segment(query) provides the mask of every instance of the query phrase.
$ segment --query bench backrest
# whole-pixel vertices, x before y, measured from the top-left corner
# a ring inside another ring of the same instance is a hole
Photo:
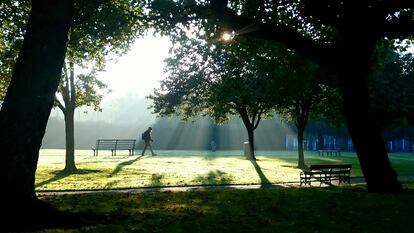
[[[316,165],[310,165],[309,169],[310,171],[315,170],[351,170],[352,166],[352,164],[320,164]]]
[[[329,151],[341,151],[341,147],[325,147],[319,150],[322,151],[326,151],[324,150]]]
[[[136,140],[134,139],[98,139],[96,142],[96,149],[111,149],[126,150],[133,149],[135,148]]]

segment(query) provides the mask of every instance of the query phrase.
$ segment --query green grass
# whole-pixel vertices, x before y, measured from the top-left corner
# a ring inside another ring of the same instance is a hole
[[[39,232],[164,232],[172,233],[179,232],[218,232],[222,233],[231,232],[295,232],[302,233],[315,232],[324,233],[341,232],[388,233],[393,232],[404,233],[412,232],[414,225],[412,218],[414,214],[414,185],[410,183],[402,194],[377,194],[367,193],[362,186],[351,186],[323,188],[284,188],[249,190],[230,190],[194,192],[181,192],[107,193],[46,196],[39,197],[62,210],[77,212],[91,212],[102,215],[108,216],[109,221],[103,224],[97,224],[74,229],[54,229],[44,230]]]
[[[257,151],[257,162],[253,163],[245,158],[240,151],[219,151],[214,153],[206,151],[157,151],[158,155],[154,157],[148,156],[141,157],[137,156],[129,156],[125,153],[112,157],[109,152],[100,153],[99,157],[92,157],[92,150],[76,150],[76,163],[79,170],[77,174],[64,174],[60,173],[64,166],[64,150],[41,150],[36,177],[36,191],[65,190],[80,190],[149,187],[171,186],[207,185],[246,184],[256,184],[275,183],[298,182],[300,170],[296,168],[297,162],[296,151]],[[305,157],[307,164],[328,163],[349,163],[353,164],[351,177],[361,177],[362,175],[359,164],[354,153],[342,153],[342,157],[320,157],[314,152],[306,152]],[[409,154],[391,154],[390,158],[395,169],[402,176],[414,176],[414,157]]]
[[[81,194],[76,193],[59,195],[39,192],[38,197],[60,210],[86,214],[91,213],[105,216],[108,221],[72,229],[44,229],[36,232],[166,232],[170,233],[187,232],[214,232],[218,233],[235,232],[265,232],[281,233],[292,232],[303,233],[314,232],[323,233],[342,232],[387,233],[391,232],[408,233],[414,229],[414,207],[414,182],[404,182],[404,192],[399,194],[382,194],[368,193],[364,184],[337,187],[283,188],[240,190],[235,189],[192,192],[105,192]],[[90,189],[177,185],[242,183],[253,184],[298,181],[300,170],[296,169],[297,158],[295,152],[259,152],[257,164],[252,163],[237,152],[223,152],[213,153],[198,151],[160,151],[157,157],[146,156],[141,158],[124,156],[112,157],[106,155],[94,158],[89,151],[77,151],[77,165],[80,170],[78,174],[67,175],[58,173],[64,166],[63,150],[42,150],[36,180],[38,190],[79,190]],[[306,164],[327,163],[353,163],[352,176],[362,176],[355,154],[345,153],[340,157],[319,157],[314,153],[306,153]],[[407,154],[394,154],[390,156],[395,169],[402,175],[408,176],[414,175],[414,158]]]

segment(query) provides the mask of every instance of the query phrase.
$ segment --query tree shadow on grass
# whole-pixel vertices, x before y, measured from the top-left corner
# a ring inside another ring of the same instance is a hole
[[[50,173],[55,174],[54,177],[51,178],[41,182],[35,185],[35,187],[40,187],[65,178],[71,175],[78,174],[82,174],[97,173],[102,172],[102,170],[88,169],[78,169],[74,172],[58,171],[54,171]]]
[[[159,187],[163,186],[163,184],[161,180],[163,179],[163,175],[159,174],[152,174],[151,179],[151,181],[150,186]]]
[[[90,212],[74,212],[59,210],[51,206],[49,203],[39,200],[37,204],[32,208],[24,207],[25,211],[21,212],[19,205],[15,205],[16,209],[3,216],[4,224],[2,224],[0,231],[11,232],[19,232],[34,231],[48,229],[57,229],[55,228],[68,229],[79,228],[85,226],[90,226],[110,223],[117,220],[115,215],[114,217],[107,215],[98,214]]]
[[[250,161],[253,165],[256,171],[259,176],[260,180],[260,183],[263,187],[264,186],[271,184],[271,183],[264,174],[257,162],[257,160],[254,160],[250,159]]]
[[[112,173],[107,176],[110,177],[111,177],[115,175],[121,171],[124,167],[132,164],[141,158],[143,156],[139,156],[134,159],[129,160],[119,163],[116,167],[112,172]]]
[[[232,180],[229,176],[225,173],[219,170],[215,170],[217,171],[211,171],[205,176],[198,176],[192,181],[196,182],[200,182],[203,185],[223,185],[230,184]]]

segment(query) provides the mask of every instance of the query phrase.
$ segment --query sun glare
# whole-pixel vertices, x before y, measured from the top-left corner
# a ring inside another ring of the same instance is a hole
[[[234,32],[224,32],[221,37],[223,41],[226,41],[227,42],[232,40],[234,36]]]

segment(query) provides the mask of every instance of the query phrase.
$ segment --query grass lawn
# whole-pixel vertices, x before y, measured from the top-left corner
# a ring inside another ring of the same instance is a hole
[[[82,227],[65,229],[45,229],[36,232],[161,232],[171,233],[180,232],[213,232],[217,233],[236,232],[263,232],[282,233],[291,232],[306,233],[313,232],[324,233],[341,232],[388,233],[392,232],[407,233],[414,229],[414,207],[414,181],[404,182],[404,192],[399,194],[382,194],[368,193],[363,184],[337,187],[283,188],[240,190],[235,189],[225,190],[174,192],[104,192],[80,194],[66,194],[60,195],[38,192],[39,198],[60,210],[86,214],[90,213],[104,216],[105,221],[99,221]],[[77,165],[80,170],[78,174],[66,175],[58,173],[64,166],[64,152],[57,150],[42,150],[37,173],[37,190],[53,190],[117,188],[151,186],[176,185],[245,183],[250,184],[272,183],[298,181],[300,170],[295,168],[297,159],[295,152],[259,152],[257,165],[243,158],[240,153],[231,151],[214,153],[198,151],[159,151],[157,156],[132,157],[124,156],[112,157],[107,155],[96,158],[88,151],[77,151]],[[362,176],[354,154],[345,153],[340,157],[319,157],[313,153],[306,153],[306,164],[321,163],[353,163],[352,176]],[[414,175],[414,158],[407,154],[396,154],[390,156],[395,169],[402,175],[408,176]]]
[[[275,183],[298,182],[300,170],[296,168],[297,162],[297,155],[295,151],[258,151],[256,164],[242,156],[242,151],[219,151],[215,152],[201,151],[157,151],[158,156],[128,156],[126,151],[117,156],[111,156],[109,152],[100,153],[99,157],[93,157],[92,150],[76,150],[76,163],[79,170],[77,174],[65,174],[59,173],[64,167],[64,150],[41,150],[36,177],[36,191],[65,190],[81,190],[169,186],[208,185],[243,184],[258,184]],[[321,163],[349,163],[353,164],[351,177],[362,177],[359,164],[354,153],[344,153],[339,157],[319,157],[316,152],[306,152],[305,157],[307,165]],[[414,176],[414,157],[409,154],[391,154],[390,157],[394,167],[400,176]]]
[[[38,232],[163,232],[171,233],[178,232],[195,232],[199,233],[210,232],[224,233],[229,232],[270,232],[274,233],[299,232],[307,233],[312,232],[327,233],[340,232],[389,233],[393,232],[408,233],[414,229],[414,207],[414,184],[406,185],[405,191],[400,194],[377,194],[367,193],[362,186],[350,186],[323,188],[283,188],[248,190],[229,190],[194,192],[179,192],[105,193],[62,195],[47,195],[39,197],[59,209],[83,213],[93,213],[106,216],[107,222],[82,227],[75,229],[49,229]]]

